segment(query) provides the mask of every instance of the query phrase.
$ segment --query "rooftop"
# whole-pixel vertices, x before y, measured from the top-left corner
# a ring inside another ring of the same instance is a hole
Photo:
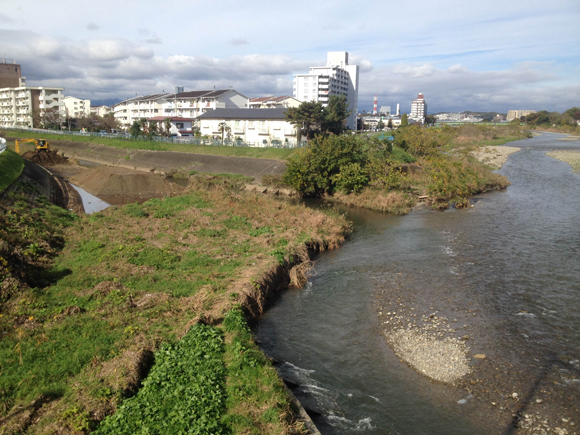
[[[208,111],[199,116],[197,119],[228,119],[251,120],[285,120],[285,113],[287,109],[283,108],[260,109],[236,108],[222,109],[224,108]]]

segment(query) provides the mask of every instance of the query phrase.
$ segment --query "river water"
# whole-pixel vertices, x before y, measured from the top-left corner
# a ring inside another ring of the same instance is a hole
[[[356,230],[342,248],[321,254],[316,263],[316,273],[304,289],[286,291],[261,320],[254,333],[264,352],[273,358],[282,377],[288,382],[323,434],[361,433],[380,434],[475,434],[512,433],[518,416],[528,415],[527,428],[533,427],[534,418],[548,422],[546,427],[564,427],[571,433],[578,429],[580,393],[580,176],[572,172],[570,166],[545,155],[547,149],[580,149],[580,141],[562,141],[563,135],[548,134],[508,144],[523,149],[511,156],[500,172],[513,183],[507,190],[476,196],[470,209],[436,212],[426,208],[401,217],[359,210],[346,211]],[[401,361],[386,344],[378,311],[396,310],[412,321],[423,314],[447,318],[456,336],[467,338],[472,372],[455,387],[432,381]],[[473,359],[473,354],[486,354],[485,360]]]

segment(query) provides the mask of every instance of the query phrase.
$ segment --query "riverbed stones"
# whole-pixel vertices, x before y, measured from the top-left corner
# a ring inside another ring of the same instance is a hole
[[[419,328],[410,327],[396,330],[390,333],[385,332],[386,337],[396,354],[420,373],[439,382],[453,383],[470,372],[467,356],[467,348],[464,342],[457,339],[448,337],[442,338],[428,332],[423,331]]]

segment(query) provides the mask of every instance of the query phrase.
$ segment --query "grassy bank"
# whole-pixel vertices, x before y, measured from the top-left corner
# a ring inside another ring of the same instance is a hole
[[[307,148],[296,151],[296,155],[291,159],[282,181],[304,196],[324,197],[330,201],[400,214],[406,213],[421,199],[437,208],[447,208],[452,202],[457,207],[468,207],[470,196],[490,190],[505,188],[509,183],[505,177],[492,172],[492,168],[480,163],[470,152],[480,146],[506,143],[513,140],[529,137],[529,133],[516,126],[473,126],[426,128],[411,126],[395,130],[393,141],[381,140],[374,136],[369,138],[358,136],[320,136],[311,142]]]
[[[266,159],[285,160],[294,153],[294,149],[263,148],[220,146],[205,146],[186,144],[177,144],[138,140],[132,140],[116,139],[103,137],[48,134],[32,132],[5,130],[4,134],[10,137],[25,138],[42,138],[52,141],[63,140],[84,143],[91,143],[109,146],[121,149],[129,149],[183,152],[224,156],[262,158]]]
[[[9,186],[20,176],[24,167],[24,160],[20,156],[10,149],[6,149],[3,153],[0,153],[0,193],[4,191]]]
[[[123,433],[178,433],[178,429],[187,427],[201,433],[301,433],[300,425],[295,422],[280,379],[252,341],[236,307],[251,315],[259,315],[265,306],[269,292],[286,283],[293,262],[307,260],[305,244],[325,249],[340,244],[349,228],[344,218],[227,189],[229,179],[195,177],[188,195],[111,208],[97,214],[79,218],[42,203],[33,208],[16,197],[2,205],[0,241],[1,330],[0,355],[0,410],[3,429],[33,433],[76,432]]]

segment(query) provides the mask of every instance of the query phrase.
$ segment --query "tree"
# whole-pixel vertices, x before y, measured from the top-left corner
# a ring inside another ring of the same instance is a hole
[[[385,126],[384,122],[381,120],[380,120],[377,125],[377,127],[379,130],[383,130]]]
[[[409,126],[408,125],[408,118],[406,113],[404,113],[401,118],[401,123],[399,127],[401,128]]]
[[[225,122],[220,122],[218,125],[218,131],[220,131],[222,136],[222,145],[224,145],[224,135],[227,131],[228,133],[231,131],[231,127]]]
[[[337,135],[346,130],[345,122],[352,112],[352,110],[348,110],[348,103],[345,95],[333,95],[329,97],[328,106],[323,108],[323,118],[321,128],[322,131],[332,133]]]
[[[98,120],[102,129],[109,131],[113,130],[117,130],[120,129],[120,125],[118,120],[114,117],[114,113],[108,113],[101,117],[97,117]]]
[[[428,125],[434,125],[436,121],[436,119],[434,115],[426,115],[425,118],[425,124]]]
[[[391,130],[392,130],[393,126],[393,124],[392,119],[389,119],[387,124],[387,128]]]
[[[285,113],[285,120],[296,126],[297,132],[297,139],[300,140],[303,129],[308,141],[311,139],[314,131],[319,129],[326,115],[324,108],[320,102],[303,102],[300,106],[289,108]]]
[[[164,135],[168,137],[170,136],[171,130],[171,118],[165,118],[164,123]]]
[[[53,108],[46,109],[41,112],[41,121],[43,128],[57,130],[55,129],[60,129],[62,119],[60,111],[58,107],[51,107]]]
[[[129,130],[130,133],[133,138],[136,138],[144,133],[143,132],[141,129],[141,127],[142,127],[140,122],[136,120],[134,120]]]

